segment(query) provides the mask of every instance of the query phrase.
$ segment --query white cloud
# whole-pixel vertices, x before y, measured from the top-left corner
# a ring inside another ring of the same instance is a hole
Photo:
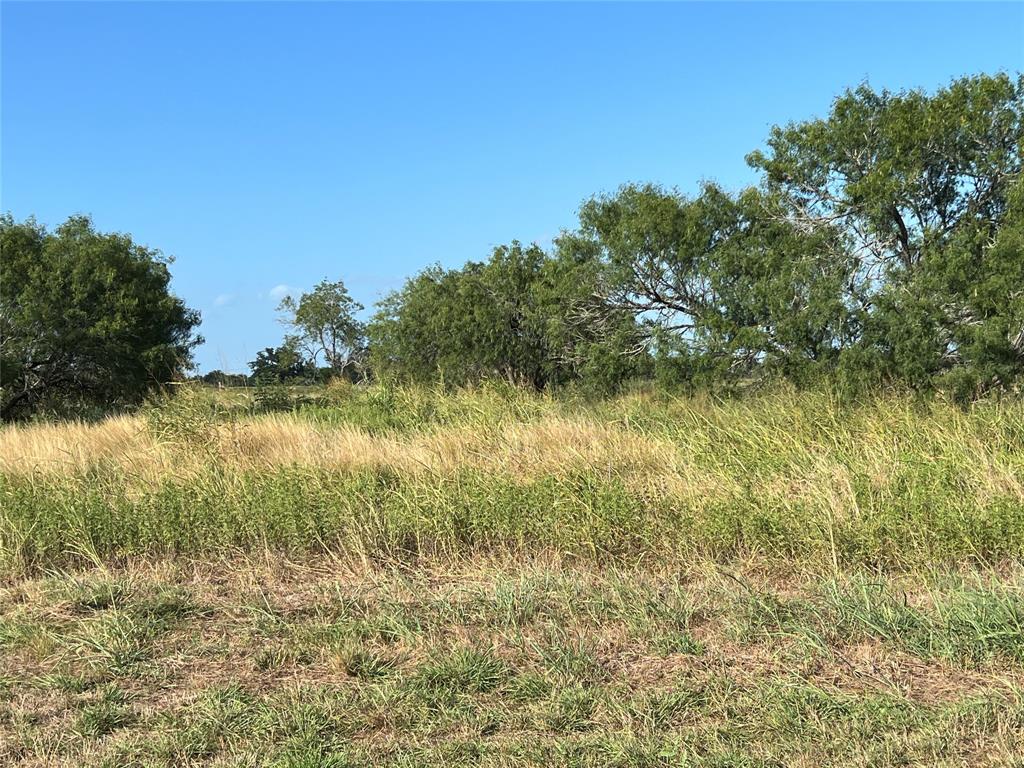
[[[213,303],[215,307],[221,307],[226,305],[231,302],[234,298],[234,294],[228,293],[220,294],[215,298]]]
[[[285,284],[279,284],[270,289],[269,294],[270,298],[276,300],[280,300],[292,293],[295,289]]]

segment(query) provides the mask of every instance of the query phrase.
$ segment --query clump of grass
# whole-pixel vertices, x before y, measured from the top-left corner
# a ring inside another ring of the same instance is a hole
[[[74,604],[78,609],[88,612],[100,611],[112,607],[126,597],[129,593],[129,586],[122,582],[105,580],[91,582],[81,585],[79,593],[74,600]]]
[[[454,693],[485,693],[495,690],[512,676],[512,672],[506,664],[487,650],[461,647],[427,662],[420,669],[415,679],[416,685],[431,692]]]
[[[214,756],[226,746],[239,741],[254,733],[256,708],[254,699],[238,685],[233,684],[218,689],[206,691],[192,702],[187,713],[173,721],[172,726],[153,746],[152,752],[167,765],[176,765],[207,759]]]
[[[546,718],[548,726],[557,733],[563,733],[588,730],[593,725],[592,720],[597,704],[597,698],[593,691],[584,687],[577,686],[562,689],[551,702],[549,711]]]
[[[313,656],[307,649],[277,645],[260,649],[254,657],[253,662],[257,670],[267,671],[293,665],[311,665],[314,660]]]
[[[157,624],[140,618],[127,611],[113,610],[85,623],[77,635],[69,639],[69,650],[82,660],[109,669],[115,674],[130,673],[135,667],[148,659],[150,655],[150,645],[158,630]]]
[[[346,673],[350,676],[364,680],[373,680],[387,677],[395,671],[397,660],[395,656],[383,653],[375,649],[356,646],[342,649],[337,655],[338,660]]]
[[[563,683],[570,683],[582,685],[597,684],[607,680],[607,673],[588,641],[582,637],[569,637],[564,630],[557,626],[549,628],[545,642],[536,644],[533,648],[548,676]]]
[[[75,726],[76,733],[86,738],[96,738],[136,723],[137,717],[130,707],[129,697],[115,685],[108,685],[100,693],[98,699],[83,706]]]

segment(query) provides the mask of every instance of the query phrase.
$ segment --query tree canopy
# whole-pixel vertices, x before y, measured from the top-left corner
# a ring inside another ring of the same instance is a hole
[[[448,383],[461,384],[492,377],[535,388],[564,383],[584,377],[595,382],[629,375],[634,360],[625,348],[631,344],[640,352],[639,337],[631,317],[616,310],[598,297],[595,272],[584,263],[577,264],[550,256],[537,246],[514,243],[496,248],[487,262],[471,262],[459,270],[427,269],[408,281],[402,289],[384,298],[369,327],[372,369],[379,375],[393,375],[422,382],[440,376]]]
[[[337,376],[351,366],[358,365],[364,349],[365,327],[355,316],[364,307],[352,299],[342,281],[331,282],[325,279],[307,293],[303,293],[297,301],[290,296],[286,296],[279,304],[278,310],[284,314],[283,323],[293,331],[286,339],[286,346],[304,354],[309,363],[315,366],[321,357]]]
[[[516,243],[496,249],[489,261],[455,270],[426,270],[384,302],[369,329],[377,367],[418,379],[442,375],[458,382],[493,375],[537,385],[603,379],[607,388],[654,369],[682,381],[719,386],[779,377],[805,387],[826,378],[859,387],[898,382],[918,389],[947,388],[962,397],[1015,387],[1024,371],[1024,334],[1020,313],[1024,264],[1020,233],[1020,181],[1024,132],[1024,79],[1001,75],[961,78],[933,93],[876,91],[864,84],[839,96],[826,117],[772,129],[765,148],[748,155],[748,163],[763,174],[760,185],[733,194],[709,183],[693,198],[651,184],[630,184],[582,203],[578,226],[560,235],[551,253]]]
[[[968,386],[978,391],[1009,385],[1020,376],[1022,363],[1011,325],[1023,256],[1008,245],[992,248],[1002,226],[1012,225],[1011,192],[1019,184],[1024,148],[1024,78],[1001,75],[962,78],[931,95],[920,91],[876,92],[865,84],[838,97],[828,118],[774,128],[766,152],[752,152],[748,162],[765,173],[765,187],[779,193],[789,219],[811,232],[835,226],[842,234],[823,255],[851,261],[854,270],[843,299],[855,314],[862,333],[848,358],[851,370],[873,370],[883,379],[899,379],[919,388],[956,382],[958,391]]]
[[[3,419],[25,417],[43,409],[59,411],[89,407],[114,408],[138,402],[151,387],[173,381],[191,366],[191,352],[201,339],[194,334],[201,317],[170,292],[168,261],[156,251],[134,243],[128,235],[96,232],[89,217],[74,216],[51,233],[31,219],[17,224],[9,214],[0,218],[0,259],[3,269],[0,293],[0,408]]]

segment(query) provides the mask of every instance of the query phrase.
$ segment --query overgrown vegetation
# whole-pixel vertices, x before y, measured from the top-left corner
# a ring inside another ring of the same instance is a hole
[[[1024,756],[1024,581],[1024,409],[1019,401],[982,401],[970,407],[892,396],[856,403],[822,394],[781,391],[719,401],[643,392],[595,401],[493,383],[474,389],[337,384],[325,390],[277,388],[281,403],[244,400],[249,391],[194,388],[106,422],[7,426],[0,437],[0,761],[33,765],[851,765],[1005,765]]]
[[[1024,554],[1024,410],[1019,402],[985,402],[966,412],[949,405],[889,397],[854,406],[824,395],[778,393],[719,403],[644,394],[597,402],[534,395],[505,385],[447,394],[442,389],[339,386],[301,403],[282,390],[294,413],[253,414],[251,405],[229,406],[201,390],[186,392],[138,417],[124,417],[93,426],[76,424],[12,428],[0,433],[3,505],[0,515],[0,556],[10,569],[29,569],[148,553],[200,555],[266,546],[298,552],[339,551],[382,559],[547,548],[597,561],[645,557],[667,562],[696,556],[722,560],[753,556],[842,567],[898,568],[934,564],[998,563]]]
[[[583,204],[579,228],[562,234],[552,252],[514,242],[459,270],[427,269],[382,303],[367,326],[340,280],[281,303],[290,331],[282,346],[260,352],[248,377],[211,372],[205,386],[180,382],[198,318],[167,291],[167,267],[154,253],[77,218],[54,233],[3,219],[3,418],[118,410],[106,419],[7,424],[0,431],[0,763],[29,765],[528,766],[1014,765],[1024,759],[1024,401],[1017,395],[1024,366],[1024,188],[1020,179],[1023,79],[964,78],[935,94],[852,91],[837,100],[828,118],[777,129],[751,163],[765,172],[762,186],[732,195],[711,184],[695,199],[639,184]],[[50,285],[33,258],[60,273]]]

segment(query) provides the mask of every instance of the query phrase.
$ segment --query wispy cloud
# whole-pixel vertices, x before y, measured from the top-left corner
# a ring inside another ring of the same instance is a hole
[[[295,289],[285,284],[279,284],[270,289],[268,295],[275,300],[280,300],[292,293]]]
[[[221,307],[226,305],[230,303],[234,298],[234,294],[228,293],[222,293],[215,298],[213,303],[215,307]]]

